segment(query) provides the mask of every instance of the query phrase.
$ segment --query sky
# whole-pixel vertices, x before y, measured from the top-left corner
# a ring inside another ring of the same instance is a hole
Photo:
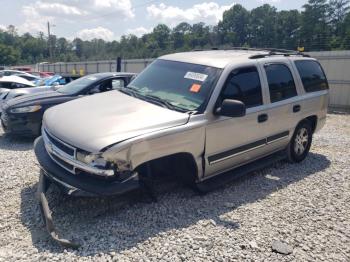
[[[307,0],[0,0],[0,29],[4,29],[10,24],[15,26],[21,34],[26,32],[30,32],[34,35],[41,31],[47,34],[47,24],[48,20],[52,24],[51,33],[61,37],[65,37],[71,40],[77,37],[87,40],[95,38],[100,38],[108,41],[120,39],[121,35],[133,34],[140,36],[151,31],[156,24],[163,23],[172,28],[179,23],[184,21],[191,24],[199,22],[203,22],[210,25],[216,24],[222,17],[223,12],[235,4],[240,4],[249,10],[268,2],[279,10],[301,9]]]

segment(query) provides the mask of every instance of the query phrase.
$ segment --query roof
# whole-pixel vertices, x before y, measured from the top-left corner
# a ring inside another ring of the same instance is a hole
[[[219,68],[223,68],[230,64],[235,63],[240,63],[250,61],[253,59],[267,58],[278,57],[293,57],[298,58],[311,59],[308,55],[295,51],[291,50],[277,49],[256,49],[252,48],[250,49],[246,49],[232,48],[234,49],[222,50],[196,51],[179,53],[171,54],[160,57],[160,59],[167,60],[189,63],[202,65],[214,67]]]
[[[161,56],[160,59],[176,61],[203,65],[210,66],[218,68],[224,68],[229,64],[233,62],[240,62],[244,60],[248,60],[252,56],[262,54],[268,54],[268,51],[246,50],[212,50],[208,51],[197,51],[178,53]]]
[[[105,72],[103,73],[97,73],[86,75],[87,76],[95,76],[100,78],[114,76],[131,76],[135,75],[135,73],[123,72]]]
[[[15,83],[21,84],[34,87],[35,85],[35,84],[21,77],[12,75],[13,76],[6,76],[0,77],[0,82]]]

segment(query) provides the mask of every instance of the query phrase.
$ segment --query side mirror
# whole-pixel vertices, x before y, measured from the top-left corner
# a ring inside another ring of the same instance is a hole
[[[218,108],[217,109],[215,113],[218,115],[229,117],[241,117],[245,116],[246,112],[246,108],[244,103],[240,101],[236,100],[229,99],[225,99],[222,103],[220,107]]]

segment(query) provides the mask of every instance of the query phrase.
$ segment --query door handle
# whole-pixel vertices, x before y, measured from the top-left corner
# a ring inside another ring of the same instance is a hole
[[[299,105],[294,105],[293,108],[293,112],[295,113],[300,112],[301,108],[301,106]]]
[[[266,114],[262,114],[258,116],[258,123],[262,123],[267,121],[268,119],[268,115]]]

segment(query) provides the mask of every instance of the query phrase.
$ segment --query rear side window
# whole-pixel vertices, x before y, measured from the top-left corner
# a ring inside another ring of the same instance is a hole
[[[319,63],[314,61],[305,60],[303,61],[295,61],[295,64],[302,80],[303,85],[306,92],[314,92],[328,89],[328,83],[325,75]]]
[[[268,64],[270,65],[265,65],[265,69],[267,77],[269,87],[270,95],[270,99],[272,103],[284,100],[292,97],[297,96],[296,86],[291,72],[287,66],[282,64]]]
[[[245,67],[247,68],[242,68],[234,70],[229,76],[227,80],[224,88],[220,98],[223,100],[226,99],[232,99],[242,101],[246,106],[248,108],[262,105],[262,96],[261,85],[259,75],[256,67]]]

